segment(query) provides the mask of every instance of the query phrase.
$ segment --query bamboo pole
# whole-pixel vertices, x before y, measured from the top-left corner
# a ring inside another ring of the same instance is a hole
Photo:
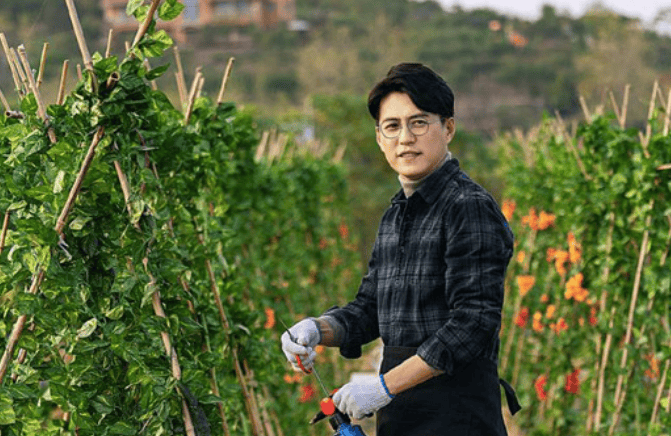
[[[43,80],[45,66],[46,64],[46,60],[47,52],[49,47],[49,43],[45,42],[43,46],[43,48],[40,60],[38,76],[36,82],[38,90],[41,85]]]
[[[22,84],[22,91],[21,96],[28,94],[29,87],[27,78],[26,74],[31,74],[31,71],[25,72],[20,62],[16,51],[14,48],[10,48],[11,60],[14,64],[17,72]]]
[[[18,53],[23,66],[26,72],[29,85],[31,91],[35,97],[37,104],[38,115],[43,121],[47,120],[45,107],[40,94],[37,84],[31,71],[32,71],[28,60],[26,51],[24,46],[20,45],[18,48]],[[53,144],[56,141],[52,141]]]
[[[65,89],[67,77],[69,62],[68,60],[64,60],[63,64],[60,81],[56,104],[58,105],[62,105],[64,101],[65,95]]]
[[[628,111],[629,102],[631,86],[630,84],[626,84],[625,88],[622,106],[622,111],[620,123],[621,128],[624,128],[626,123]]]
[[[178,90],[180,96],[180,100],[182,107],[187,103],[186,84],[185,79],[184,72],[178,47],[174,45],[173,51],[176,62],[177,70],[176,74],[176,78]]]
[[[11,107],[10,107],[8,102],[5,97],[5,96],[1,89],[0,92],[0,101],[2,104],[5,110],[5,112],[9,112],[11,111]]]
[[[623,352],[620,363],[620,367],[623,372],[626,366],[628,355],[628,349],[627,344],[630,343],[634,321],[634,317],[640,286],[643,267],[647,251],[649,236],[649,229],[652,217],[652,215],[649,215],[646,220],[646,229],[643,236],[639,256],[637,268],[635,275],[634,285],[632,293],[624,342]],[[624,375],[622,373],[618,376],[615,394],[616,402],[620,397],[620,396],[624,379]]]
[[[77,64],[76,69],[78,80],[81,81],[83,80],[83,75],[82,71],[81,66],[80,64]]]
[[[82,57],[85,68],[93,73],[93,65],[92,60],[84,35],[80,20],[73,0],[65,0],[69,15],[77,41]]]
[[[153,19],[155,13],[158,7],[161,0],[153,0],[146,17],[144,21],[139,28],[135,36],[132,46],[136,46],[137,44],[147,31]]]
[[[649,427],[651,428],[656,422],[660,404],[666,382],[667,375],[671,361],[671,360],[667,360],[662,374],[660,380],[656,394],[652,413]],[[650,432],[648,435],[650,436]]]
[[[184,125],[188,125],[193,107],[196,98],[198,87],[202,74],[200,66],[196,70],[196,74],[192,83],[188,99],[188,104],[185,112],[184,119]]]
[[[3,221],[2,230],[0,234],[0,254],[2,253],[4,248],[6,237],[8,230],[10,212],[8,209],[5,213]]]
[[[555,110],[555,116],[559,123],[559,128],[562,132],[566,144],[573,155],[577,162],[578,166],[586,180],[591,181],[592,179],[591,175],[587,171],[585,166],[579,154],[577,149],[573,143],[572,137],[568,135],[568,130],[565,123],[558,110]]]
[[[74,183],[71,189],[67,200],[55,225],[55,230],[59,235],[62,234],[68,216],[80,191],[83,180],[92,162],[97,147],[104,134],[104,127],[99,127],[93,139]],[[18,318],[13,327],[11,334],[0,362],[0,382],[1,384],[7,371],[9,363],[24,327],[25,323],[27,319],[27,315],[23,314]],[[45,270],[40,266],[40,270],[37,274],[33,276],[31,286],[28,292],[35,295],[45,275]]]
[[[587,122],[590,122],[591,118],[591,114],[588,108],[585,100],[583,96],[581,94],[579,97],[579,101],[584,115]]]
[[[652,129],[651,120],[653,116],[656,103],[659,86],[659,83],[656,79],[653,86],[652,96],[649,103],[648,117],[647,120],[645,138],[642,142],[645,157],[648,158],[650,157],[648,150],[648,145],[651,138],[652,133]]]
[[[220,105],[223,101],[223,99],[227,84],[235,58],[234,57],[230,57],[227,64],[218,96],[217,101],[217,105]]]
[[[671,88],[668,95],[668,99],[665,105],[665,117],[663,131],[663,136],[667,136],[669,132],[670,123],[671,119]]]
[[[105,58],[109,58],[111,54],[111,48],[113,36],[113,28],[110,28],[108,34],[105,53]]]
[[[22,96],[21,84],[19,80],[18,73],[16,70],[16,68],[11,56],[11,52],[4,33],[0,32],[0,43],[2,44],[5,55],[9,65],[12,76],[15,86],[16,91]]]

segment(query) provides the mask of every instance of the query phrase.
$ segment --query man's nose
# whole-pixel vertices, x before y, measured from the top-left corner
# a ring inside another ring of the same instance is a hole
[[[399,142],[402,143],[411,143],[415,141],[416,137],[411,131],[409,125],[406,123],[407,124],[403,125],[399,136]]]

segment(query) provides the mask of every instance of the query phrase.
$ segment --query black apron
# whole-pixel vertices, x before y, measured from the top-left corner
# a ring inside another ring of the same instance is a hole
[[[477,359],[466,366],[455,369],[452,375],[444,374],[433,378],[399,394],[386,406],[377,412],[377,436],[507,436],[501,412],[501,398],[499,384],[503,385],[512,414],[517,412],[519,408],[514,392],[508,384],[498,378],[496,365],[489,359]],[[391,347],[385,346],[381,370],[383,374],[417,353],[417,347]]]

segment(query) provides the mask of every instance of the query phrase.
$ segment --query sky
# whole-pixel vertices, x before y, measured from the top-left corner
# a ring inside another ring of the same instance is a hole
[[[465,10],[485,7],[509,14],[532,20],[539,19],[543,4],[553,5],[559,14],[567,10],[572,17],[577,18],[584,14],[594,2],[587,0],[518,0],[514,1],[506,0],[436,0],[447,10],[458,4]],[[620,14],[641,19],[644,25],[652,22],[660,9],[667,8],[671,9],[671,0],[601,0],[599,3]]]

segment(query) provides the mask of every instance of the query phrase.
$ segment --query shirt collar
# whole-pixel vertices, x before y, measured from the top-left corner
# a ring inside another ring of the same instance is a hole
[[[425,202],[430,204],[436,201],[436,200],[447,184],[460,170],[458,159],[452,157],[445,162],[442,166],[427,177],[415,192],[413,196],[419,195]],[[392,203],[396,203],[408,201],[402,188],[392,199]]]

